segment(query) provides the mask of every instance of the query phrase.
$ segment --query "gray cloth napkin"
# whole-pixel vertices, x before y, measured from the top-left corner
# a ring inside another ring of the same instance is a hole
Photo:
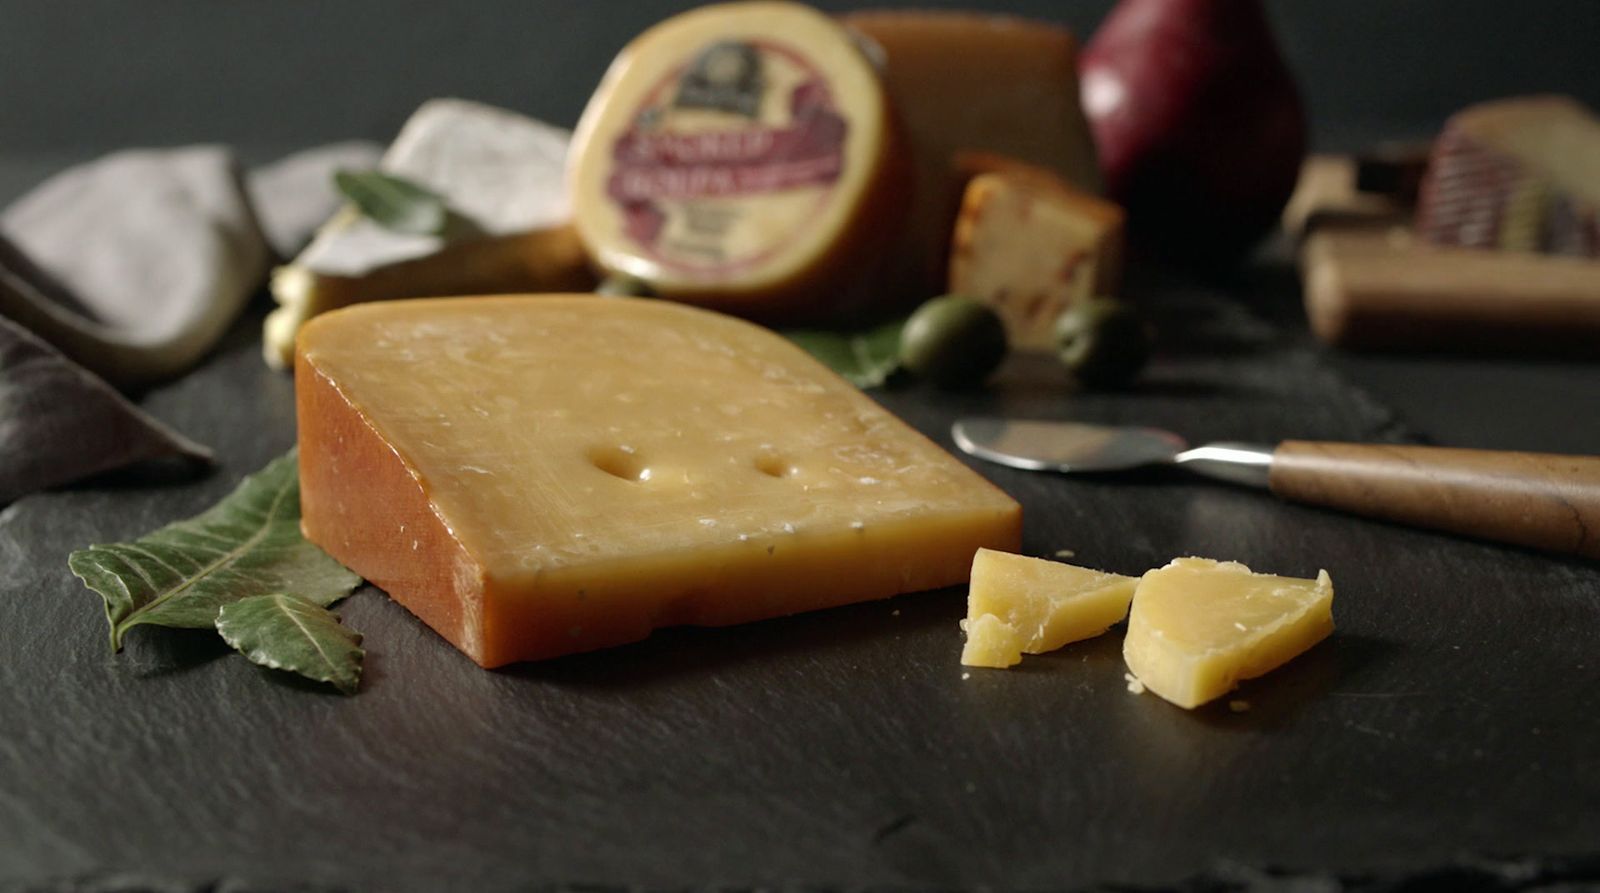
[[[292,260],[309,241],[315,231],[343,205],[343,199],[330,185],[333,173],[339,170],[372,170],[378,168],[383,150],[378,144],[362,141],[348,141],[304,150],[252,171],[247,182],[248,193],[262,231],[276,258],[285,261]]]
[[[334,169],[375,167],[381,149],[368,143],[342,143],[294,154],[245,178],[231,149],[213,146],[119,152],[51,177],[0,214],[0,506],[23,494],[144,460],[170,456],[204,459],[210,452],[157,422],[117,392],[143,389],[187,372],[213,348],[263,283],[271,256],[291,257],[341,202],[331,184]]]
[[[211,452],[148,415],[99,378],[69,360],[21,326],[0,317],[0,506],[30,492],[146,460],[174,457],[202,463],[210,460]]]

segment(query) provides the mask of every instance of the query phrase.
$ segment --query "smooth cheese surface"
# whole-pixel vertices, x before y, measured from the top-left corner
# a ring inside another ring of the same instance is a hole
[[[961,179],[954,163],[959,153],[971,151],[995,152],[1049,169],[1086,193],[1100,194],[1102,186],[1095,148],[1079,100],[1076,39],[1061,26],[1018,17],[971,12],[915,10],[864,10],[843,15],[840,20],[882,47],[889,94],[905,126],[916,171],[916,187],[900,251],[904,281],[919,289],[917,301],[937,293],[942,285],[951,224],[960,198]]]
[[[963,665],[1003,668],[1020,663],[1023,654],[1040,654],[1101,634],[1126,616],[1138,579],[1057,562],[983,548],[976,553],[972,566],[965,629],[968,637],[961,658]]]
[[[381,171],[408,179],[442,196],[459,219],[470,222],[471,232],[428,234],[394,232],[347,206],[321,227],[310,245],[292,263],[273,271],[271,290],[280,307],[269,316],[264,329],[264,351],[269,364],[282,367],[292,363],[295,336],[306,321],[325,311],[363,301],[459,294],[583,289],[593,282],[584,250],[574,227],[564,172],[570,135],[566,130],[502,109],[459,99],[437,99],[424,103],[408,120],[380,163]]]
[[[892,196],[909,188],[909,171],[895,147],[896,129],[879,74],[852,36],[835,21],[806,6],[783,2],[745,2],[703,7],[666,20],[635,39],[618,55],[584,113],[576,133],[571,174],[580,232],[600,266],[646,280],[662,295],[754,316],[822,316],[831,308],[804,305],[834,302],[848,279],[870,279],[881,245],[904,209]]]
[[[1118,206],[1074,190],[1045,173],[996,172],[979,174],[968,183],[952,237],[948,291],[976,298],[994,307],[1006,325],[1009,342],[1021,349],[1054,350],[1056,341],[1054,323],[1065,309],[1098,296],[1114,296],[1120,273],[1123,215]]]
[[[1193,708],[1231,691],[1239,681],[1263,675],[1309,649],[1332,632],[1333,585],[1325,570],[1312,580],[1253,573],[1243,564],[1198,558],[1178,558],[1162,568],[1147,572],[1140,580],[1133,599],[1124,646],[1125,661],[1136,678],[1151,691],[1180,707]]]
[[[668,302],[586,296],[529,296],[367,304],[321,317],[302,333],[298,372],[304,529],[313,542],[382,587],[485,667],[635,641],[661,625],[733,623],[947,585],[965,580],[968,559],[979,546],[1015,546],[1021,511],[1014,501],[785,340],[765,329],[717,314]]]

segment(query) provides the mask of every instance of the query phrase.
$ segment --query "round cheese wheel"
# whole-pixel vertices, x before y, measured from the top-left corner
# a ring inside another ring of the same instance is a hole
[[[878,71],[849,30],[807,6],[784,2],[747,2],[704,7],[666,20],[633,40],[617,57],[588,106],[576,131],[569,170],[578,231],[599,267],[647,280],[662,296],[763,320],[806,321],[834,319],[870,300],[879,289],[884,249],[898,229],[911,177],[898,146],[898,129]]]

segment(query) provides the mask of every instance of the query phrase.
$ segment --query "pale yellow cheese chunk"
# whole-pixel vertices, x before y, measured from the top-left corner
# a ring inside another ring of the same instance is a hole
[[[962,665],[1003,669],[1021,663],[1024,641],[1018,629],[995,614],[983,614],[963,621],[966,640],[961,657]]]
[[[967,639],[961,658],[964,665],[1003,668],[1020,663],[1023,653],[1037,654],[1055,650],[1069,643],[1097,636],[1125,617],[1138,579],[1056,562],[982,548],[974,556],[968,600]]]
[[[1192,709],[1232,690],[1240,680],[1261,676],[1309,649],[1332,632],[1333,583],[1325,570],[1312,580],[1252,573],[1244,564],[1199,558],[1178,558],[1162,568],[1149,571],[1140,580],[1133,599],[1124,647],[1126,665],[1145,687],[1178,706]]]
[[[484,667],[637,641],[661,626],[730,624],[949,585],[967,578],[968,557],[979,547],[1016,548],[1022,519],[1016,502],[782,337],[747,322],[675,303],[589,295],[418,300],[360,305],[319,316],[301,333],[296,374],[304,530],[310,540],[382,588]]]

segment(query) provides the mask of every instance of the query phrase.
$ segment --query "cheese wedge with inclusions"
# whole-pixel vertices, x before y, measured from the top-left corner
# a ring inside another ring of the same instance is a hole
[[[1006,325],[1009,342],[1018,349],[1055,350],[1055,321],[1065,309],[1098,296],[1115,296],[1120,277],[1124,214],[1119,206],[1076,190],[1049,172],[1026,165],[989,162],[990,171],[976,174],[968,183],[951,239],[948,291],[978,299],[994,307]]]
[[[423,235],[392,232],[347,206],[326,223],[297,259],[273,272],[270,289],[280,306],[264,322],[264,353],[269,364],[281,368],[292,363],[295,336],[303,324],[317,314],[354,303],[412,297],[510,292],[573,291],[591,287],[595,282],[579,237],[570,224],[571,208],[564,179],[569,136],[565,130],[504,110],[465,100],[439,99],[426,102],[412,115],[380,163],[380,169],[430,188],[478,231],[466,234]]]
[[[959,583],[978,547],[1016,548],[1021,530],[1017,503],[779,335],[737,319],[671,302],[589,296],[462,298],[366,304],[318,317],[300,335],[296,373],[303,528],[309,539],[386,591],[479,664],[489,667],[633,642],[662,626],[732,624]]]
[[[1161,568],[1147,572],[1140,580],[1133,599],[1124,646],[1124,661],[1139,683],[1168,701],[1184,708],[1193,708],[1231,691],[1239,681],[1263,675],[1309,649],[1332,632],[1333,585],[1325,570],[1314,580],[1256,574],[1240,563],[1181,557]]]
[[[963,624],[967,637],[961,658],[963,665],[1002,668],[1020,663],[1023,654],[1040,654],[1101,634],[1125,617],[1138,579],[1056,562],[982,548],[974,556],[971,573],[967,617]]]
[[[574,140],[571,180],[579,231],[599,267],[647,281],[662,296],[766,321],[816,321],[844,317],[881,298],[884,249],[899,228],[911,182],[895,118],[876,68],[849,31],[812,8],[789,2],[741,2],[702,7],[666,20],[637,37],[617,56],[580,120]]]
[[[1079,98],[1076,40],[1070,31],[1057,25],[1018,17],[971,12],[912,10],[865,10],[842,15],[841,20],[882,48],[890,97],[904,122],[916,171],[916,190],[898,254],[903,268],[898,280],[914,290],[916,301],[938,292],[945,280],[947,249],[963,181],[954,161],[961,152],[980,151],[996,153],[1046,168],[1085,193],[1100,194],[1102,187],[1096,153]]]
[[[1438,139],[1420,188],[1416,227],[1423,240],[1442,245],[1548,253],[1600,258],[1600,119],[1577,101],[1561,96],[1533,96],[1482,103],[1452,116]]]

